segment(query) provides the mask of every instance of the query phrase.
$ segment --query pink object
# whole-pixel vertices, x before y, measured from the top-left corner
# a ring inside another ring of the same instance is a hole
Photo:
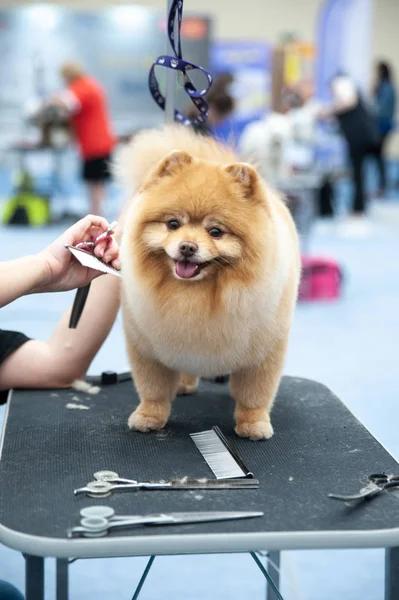
[[[306,301],[329,300],[335,300],[339,298],[341,294],[342,284],[342,271],[340,266],[334,259],[319,257],[302,257],[302,274],[299,289],[299,301]]]

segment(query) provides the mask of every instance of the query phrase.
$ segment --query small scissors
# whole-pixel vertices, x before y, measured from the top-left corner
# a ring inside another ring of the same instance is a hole
[[[95,247],[100,240],[105,238],[109,236],[113,233],[115,228],[117,224],[117,221],[113,221],[108,227],[106,231],[103,232],[96,237],[94,241],[82,242],[78,243],[75,247],[90,251]]]
[[[221,480],[202,478],[204,479],[192,479],[186,478],[155,481],[146,481],[142,482],[134,480],[119,477],[118,473],[104,470],[94,473],[94,481],[88,483],[85,487],[79,488],[74,490],[75,495],[85,494],[90,497],[99,498],[104,498],[109,496],[115,491],[123,491],[127,490],[134,491],[142,489],[146,489],[161,490],[166,489],[179,490],[202,489],[236,489],[259,488],[259,481],[255,479]]]
[[[346,502],[351,501],[358,501],[371,498],[386,490],[399,487],[399,476],[389,475],[382,473],[376,473],[368,476],[368,483],[363,487],[360,490],[357,494],[349,495],[329,494],[329,497]]]
[[[80,511],[80,526],[75,527],[67,530],[67,537],[102,537],[107,535],[110,530],[123,528],[140,525],[173,525],[189,523],[197,523],[241,519],[259,517],[263,516],[264,512],[250,511],[203,511],[181,512],[163,513],[143,515],[115,515],[115,511],[111,507],[103,506],[87,507]]]

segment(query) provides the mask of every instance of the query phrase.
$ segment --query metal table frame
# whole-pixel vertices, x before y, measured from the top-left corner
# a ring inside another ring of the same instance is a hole
[[[252,557],[264,576],[267,583],[266,592],[266,600],[279,600],[279,593],[278,588],[279,584],[280,552],[259,553],[251,552]],[[44,558],[30,555],[25,555],[26,567],[26,581],[25,594],[26,600],[44,600]],[[69,600],[69,565],[77,559],[56,559],[56,600]],[[140,594],[154,562],[156,556],[152,555],[149,559],[132,596],[132,600],[138,600]],[[273,572],[272,578],[265,567],[270,565]],[[263,564],[264,557],[266,557],[266,565]]]
[[[278,592],[274,588],[279,586],[280,576],[279,572],[280,566],[280,552],[276,550],[268,552],[260,552],[250,551],[251,555],[267,581],[266,594],[266,600],[279,600]],[[26,561],[25,572],[25,600],[44,600],[44,578],[45,572],[44,557],[29,554],[24,556]],[[385,549],[385,600],[397,600],[399,596],[399,547],[390,547]],[[57,558],[56,563],[56,600],[69,600],[69,564],[77,559]],[[137,600],[157,555],[153,554],[150,557],[133,594],[132,600]],[[269,562],[274,575],[270,575],[266,568]],[[266,556],[266,565],[264,565],[262,559]]]

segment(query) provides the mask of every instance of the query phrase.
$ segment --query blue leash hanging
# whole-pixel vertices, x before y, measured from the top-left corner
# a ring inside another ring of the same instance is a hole
[[[182,77],[182,87],[198,110],[199,114],[191,119],[176,109],[174,111],[175,120],[185,125],[201,125],[205,123],[207,118],[209,107],[204,97],[209,90],[212,84],[212,76],[206,69],[191,62],[184,60],[182,56],[181,41],[180,33],[182,20],[183,8],[183,0],[174,0],[170,9],[168,17],[168,37],[175,56],[162,55],[153,63],[149,75],[149,86],[152,97],[162,110],[165,110],[165,98],[160,91],[158,82],[155,73],[155,67],[159,66],[175,70],[181,73]],[[206,88],[199,90],[195,87],[188,74],[191,70],[199,70],[204,74],[207,84]],[[176,13],[178,22],[176,36],[174,31],[175,27]]]

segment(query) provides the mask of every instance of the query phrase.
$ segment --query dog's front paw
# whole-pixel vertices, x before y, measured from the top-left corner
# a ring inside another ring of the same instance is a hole
[[[250,438],[251,440],[256,441],[264,439],[269,439],[273,436],[274,432],[273,428],[270,421],[245,422],[245,421],[237,423],[235,430],[238,436],[246,438]]]
[[[138,408],[131,414],[128,420],[128,425],[131,430],[137,430],[143,432],[148,432],[152,430],[159,430],[165,427],[169,415],[152,414],[149,412]]]

